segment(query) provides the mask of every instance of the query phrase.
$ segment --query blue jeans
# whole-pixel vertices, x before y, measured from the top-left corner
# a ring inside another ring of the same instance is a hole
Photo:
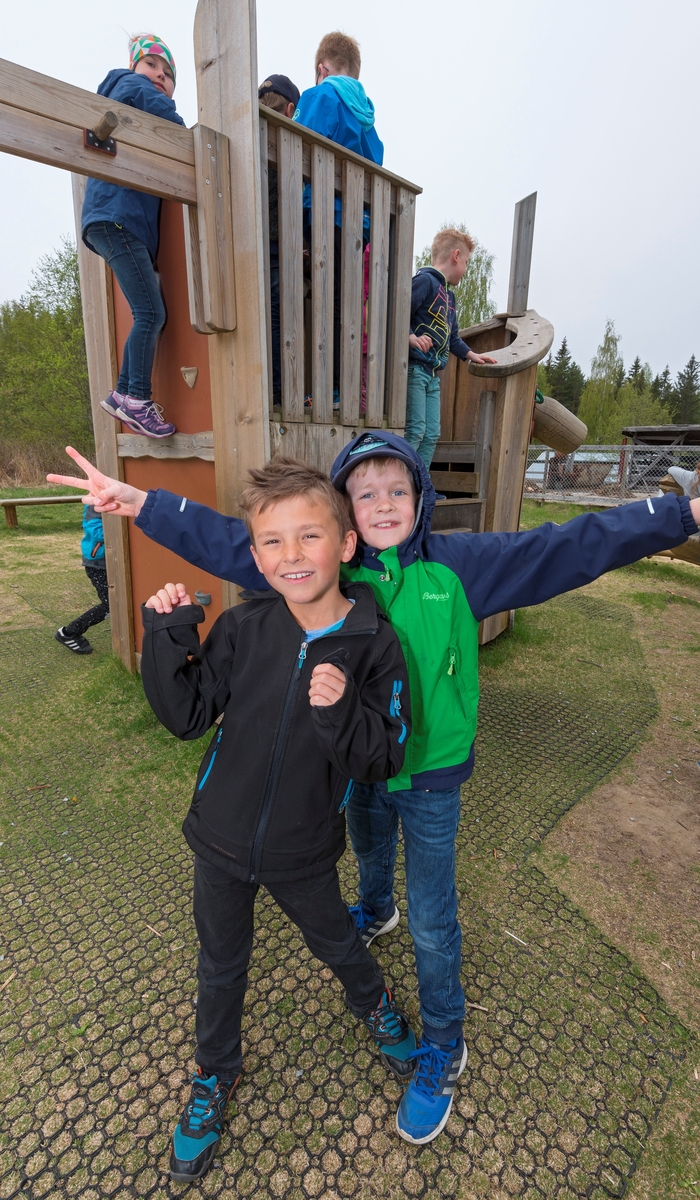
[[[405,439],[418,453],[429,468],[433,458],[441,427],[440,398],[440,382],[438,376],[431,376],[420,365],[408,363],[408,376]]]
[[[114,273],[133,314],[133,325],[124,347],[122,365],[115,391],[143,401],[151,399],[151,375],[157,337],[164,324],[166,315],[159,284],[151,258],[146,246],[126,229],[111,222],[97,222],[88,226],[85,235],[90,247],[105,260]]]
[[[346,811],[352,846],[360,867],[360,900],[380,917],[391,915],[394,907],[393,889],[399,818],[402,826],[405,855],[408,925],[414,944],[424,1036],[439,1042],[448,1042],[461,1034],[465,1007],[461,978],[461,932],[457,917],[457,898],[455,882],[455,840],[460,818],[460,787],[438,790],[407,790],[388,793],[385,784],[356,784]]]

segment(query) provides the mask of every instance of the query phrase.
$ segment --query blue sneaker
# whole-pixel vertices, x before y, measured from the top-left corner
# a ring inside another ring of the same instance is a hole
[[[375,937],[394,929],[399,922],[400,914],[396,905],[390,917],[380,920],[372,909],[365,907],[361,901],[356,905],[349,905],[349,911],[355,922],[363,942],[369,946]]]
[[[419,1046],[412,1056],[417,1060],[415,1072],[398,1108],[396,1119],[397,1132],[405,1141],[420,1145],[432,1141],[440,1134],[447,1122],[451,1109],[456,1081],[466,1066],[468,1052],[462,1036],[454,1041],[441,1045],[421,1039]]]
[[[406,1017],[402,1014],[393,998],[391,991],[387,988],[382,996],[380,1005],[365,1016],[363,1020],[380,1050],[384,1064],[401,1082],[406,1083],[414,1073],[415,1067],[416,1043],[414,1034]]]
[[[202,1177],[210,1167],[218,1147],[223,1128],[226,1107],[240,1077],[232,1082],[219,1082],[215,1075],[208,1078],[196,1073],[193,1080],[190,1096],[174,1132],[169,1165],[170,1177],[177,1182],[189,1182]]]

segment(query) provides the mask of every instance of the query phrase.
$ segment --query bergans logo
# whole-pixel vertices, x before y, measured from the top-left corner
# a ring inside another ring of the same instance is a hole
[[[422,594],[422,600],[445,601],[449,600],[449,592],[441,593],[431,593],[426,591]]]

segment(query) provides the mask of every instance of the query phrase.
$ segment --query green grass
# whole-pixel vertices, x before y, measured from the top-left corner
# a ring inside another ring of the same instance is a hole
[[[457,855],[460,916],[464,932],[464,983],[471,1008],[467,1023],[471,1059],[446,1133],[428,1148],[404,1151],[391,1131],[400,1090],[379,1064],[364,1030],[345,1010],[341,989],[313,962],[296,932],[263,891],[259,897],[245,1021],[246,1072],[219,1169],[209,1177],[205,1194],[299,1197],[325,1188],[360,1196],[368,1162],[375,1196],[451,1198],[495,1193],[501,1176],[513,1195],[536,1179],[539,1194],[573,1197],[619,1195],[659,1117],[666,1091],[686,1068],[690,1037],[640,972],[546,877],[533,853],[556,819],[637,743],[656,708],[628,609],[580,593],[516,615],[515,629],[481,651],[482,703],[477,770],[465,789]],[[13,578],[41,626],[0,635],[0,676],[5,692],[0,738],[0,903],[3,907],[0,984],[16,969],[0,1004],[4,1109],[0,1114],[0,1195],[21,1187],[20,1165],[37,1173],[37,1194],[67,1195],[58,1156],[76,1153],[86,1188],[98,1195],[103,1177],[118,1194],[147,1194],[159,1178],[181,1087],[191,1067],[195,942],[190,913],[191,858],[179,830],[207,738],[183,744],[158,725],[140,685],[111,654],[106,624],[89,633],[97,651],[87,659],[70,656],[51,636],[60,620],[93,602],[94,593],[80,569],[37,570],[51,540],[31,531]],[[372,948],[415,1023],[419,1018],[414,959],[404,919],[395,933]],[[658,1172],[664,1200],[693,1178],[697,1110],[663,1144]],[[355,866],[349,852],[339,866],[345,896],[356,892]],[[45,1152],[33,1132],[60,1115]],[[577,1144],[567,1159],[557,1142],[563,1132]],[[692,1101],[679,1083],[672,1093],[674,1105]],[[602,1169],[615,1181],[615,1191],[599,1189]],[[48,520],[59,533],[62,513],[47,508]],[[404,877],[400,859],[396,884],[403,905]]]
[[[83,509],[81,504],[73,505],[55,505],[19,507],[17,510],[18,526],[11,528],[6,526],[3,509],[0,515],[0,538],[14,538],[25,535],[61,533],[72,530],[80,531]],[[33,488],[21,487],[0,489],[0,499],[6,499],[41,496],[74,495],[83,495],[78,489],[62,486],[47,485]]]

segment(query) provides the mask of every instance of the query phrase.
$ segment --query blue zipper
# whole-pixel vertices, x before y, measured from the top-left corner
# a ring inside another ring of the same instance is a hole
[[[390,705],[390,716],[395,717],[401,721],[402,731],[398,741],[399,745],[403,744],[407,733],[407,728],[401,716],[401,707],[400,694],[403,685],[401,680],[394,680],[392,699]]]
[[[223,723],[219,728],[219,729],[215,744],[214,750],[206,771],[198,786],[197,791],[201,791],[205,784],[214,764],[218,748],[219,743],[221,739],[223,730]]]

